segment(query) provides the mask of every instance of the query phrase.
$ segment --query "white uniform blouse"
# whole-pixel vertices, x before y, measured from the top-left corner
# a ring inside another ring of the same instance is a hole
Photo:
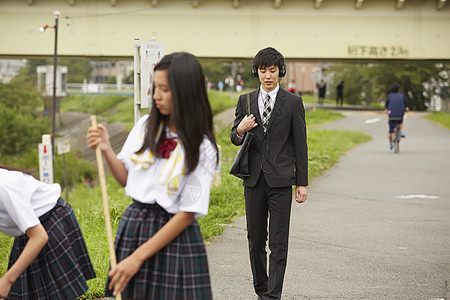
[[[176,190],[168,192],[168,187],[160,182],[161,174],[166,170],[169,159],[158,158],[150,159],[145,159],[152,156],[148,150],[137,158],[135,152],[141,147],[146,131],[147,114],[139,119],[128,136],[121,151],[117,157],[124,163],[128,173],[127,182],[125,188],[126,195],[137,201],[144,203],[151,204],[157,203],[169,213],[175,214],[180,211],[191,212],[195,212],[197,216],[206,215],[208,211],[210,190],[210,186],[213,178],[216,166],[216,158],[217,150],[206,136],[200,146],[199,162],[195,170],[190,174],[186,176],[181,176]],[[167,131],[166,136],[177,140],[177,135]],[[177,163],[184,164],[184,160]],[[175,149],[170,155],[174,155]],[[180,151],[184,151],[181,146]]]
[[[51,210],[56,205],[61,193],[61,188],[59,184],[49,184],[41,182],[29,175],[21,172],[8,170],[0,168],[0,231],[10,236],[18,237],[25,234],[26,230],[40,224],[39,217]]]

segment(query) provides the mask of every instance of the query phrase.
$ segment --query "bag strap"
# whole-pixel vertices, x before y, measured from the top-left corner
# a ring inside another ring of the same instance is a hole
[[[246,97],[247,111],[247,116],[250,115],[250,93],[248,93]]]

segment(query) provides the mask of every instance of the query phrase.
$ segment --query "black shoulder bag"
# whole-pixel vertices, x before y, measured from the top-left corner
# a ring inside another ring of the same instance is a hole
[[[244,140],[237,153],[229,173],[241,179],[244,179],[250,176],[249,169],[249,151],[250,145],[254,137],[252,132],[248,131],[245,135]],[[250,115],[250,96],[248,92],[246,100],[247,108],[247,115]]]

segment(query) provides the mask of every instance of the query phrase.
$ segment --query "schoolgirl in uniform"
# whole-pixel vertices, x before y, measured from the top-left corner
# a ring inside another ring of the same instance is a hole
[[[118,292],[122,292],[122,297],[132,299],[212,299],[207,258],[203,240],[195,217],[207,214],[208,210],[210,187],[218,160],[218,153],[213,130],[212,115],[205,87],[205,79],[200,65],[195,56],[187,53],[176,53],[164,56],[155,68],[153,88],[153,105],[149,115],[143,116],[132,129],[120,153],[116,156],[111,147],[106,128],[99,123],[98,129],[89,128],[86,142],[93,150],[98,144],[112,174],[125,189],[127,195],[133,199],[133,203],[126,209],[119,225],[115,243],[118,265],[110,270],[106,288],[114,291],[114,295]]]
[[[85,293],[88,288],[86,281],[96,276],[92,267],[81,231],[78,223],[70,205],[60,197],[61,191],[59,184],[47,184],[39,181],[32,176],[9,167],[0,166],[0,231],[15,238],[10,256],[7,273],[0,279],[0,298],[13,299],[74,299]]]

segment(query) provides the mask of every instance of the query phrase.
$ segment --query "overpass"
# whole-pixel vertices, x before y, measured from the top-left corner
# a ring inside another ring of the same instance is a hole
[[[275,47],[292,60],[450,60],[450,5],[447,0],[226,0],[185,1],[181,0],[0,0],[0,58],[51,56],[54,50],[54,35],[50,29],[43,33],[38,28],[46,24],[53,25],[53,11],[60,11],[58,39],[58,55],[67,57],[114,58],[131,58],[133,54],[133,40],[137,38],[148,42],[152,36],[166,45],[166,53],[177,51],[187,51],[203,58],[252,58],[259,49],[268,46]]]

